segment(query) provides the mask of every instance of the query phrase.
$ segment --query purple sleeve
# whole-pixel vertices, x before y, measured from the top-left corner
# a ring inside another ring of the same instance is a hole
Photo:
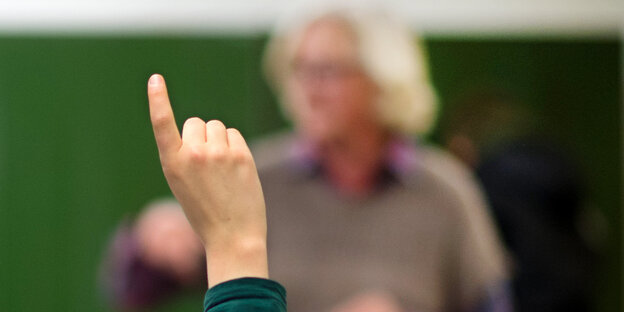
[[[151,267],[141,259],[137,241],[131,226],[128,222],[123,222],[115,232],[108,249],[101,273],[102,286],[108,301],[117,308],[126,309],[134,309],[149,306],[157,303],[179,291],[182,287],[171,275]]]

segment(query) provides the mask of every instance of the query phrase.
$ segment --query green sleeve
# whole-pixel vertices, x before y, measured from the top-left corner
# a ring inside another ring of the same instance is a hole
[[[286,312],[286,292],[283,286],[276,282],[271,280],[258,278],[242,278],[224,282],[209,289],[206,293],[204,301],[204,312],[246,311],[269,312]]]

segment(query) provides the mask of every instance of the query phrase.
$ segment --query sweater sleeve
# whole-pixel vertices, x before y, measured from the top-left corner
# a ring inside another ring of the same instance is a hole
[[[269,312],[286,312],[286,292],[283,286],[276,282],[271,280],[258,278],[242,278],[224,282],[213,287],[206,292],[204,303],[204,312],[246,311]]]

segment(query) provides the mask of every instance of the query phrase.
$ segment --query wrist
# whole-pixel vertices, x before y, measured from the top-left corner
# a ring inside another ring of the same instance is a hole
[[[266,243],[266,238],[262,236],[260,237],[246,237],[228,241],[221,241],[217,244],[206,244],[206,257],[208,280],[208,288],[229,280],[245,277],[268,278],[267,248]]]

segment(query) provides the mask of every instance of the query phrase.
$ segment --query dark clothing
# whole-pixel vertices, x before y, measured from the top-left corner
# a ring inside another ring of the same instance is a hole
[[[493,213],[497,220],[504,240],[515,258],[515,267],[512,284],[515,294],[517,311],[546,312],[571,311],[589,311],[593,258],[592,254],[581,238],[575,224],[583,202],[582,182],[577,169],[563,152],[552,144],[536,139],[525,139],[511,142],[490,153],[478,167],[477,172],[489,200]]]
[[[204,312],[224,312],[228,311],[237,312],[247,311],[264,312],[287,312],[286,299],[286,291],[280,284],[272,280],[257,278],[242,278],[224,282],[215,286],[207,291],[204,300]]]

